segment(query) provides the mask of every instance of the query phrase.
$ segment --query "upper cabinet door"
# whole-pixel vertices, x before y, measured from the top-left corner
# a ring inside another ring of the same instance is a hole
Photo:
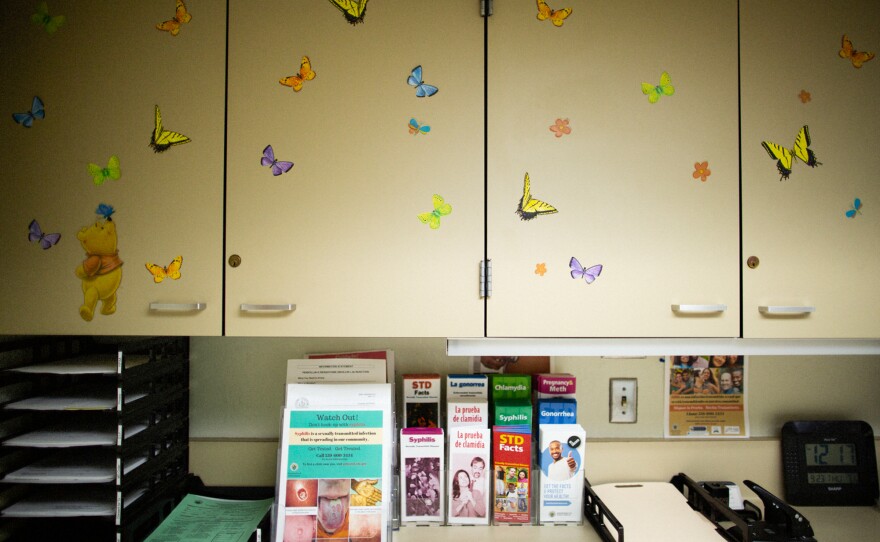
[[[226,297],[226,335],[341,336],[482,336],[483,304],[479,297],[479,263],[483,255],[483,24],[476,1],[464,0],[436,2],[362,1],[367,10],[362,22],[354,24],[330,2],[292,2],[284,0],[230,1],[228,110],[226,260]]]
[[[487,324],[489,336],[643,337],[648,336],[739,336],[739,328],[737,20],[736,1],[708,2],[697,0],[649,3],[634,1],[578,3],[565,19],[560,11],[541,21],[538,2],[499,3],[488,23],[488,253],[492,263],[493,292],[488,304]],[[528,202],[522,203],[526,174],[529,178]],[[551,7],[561,11],[568,4],[558,0]],[[518,205],[533,207],[517,214]]]
[[[0,48],[3,52],[0,136],[5,191],[0,201],[0,249],[5,254],[0,299],[0,334],[134,334],[219,335],[221,330],[225,36],[225,8],[222,2],[194,2],[186,23],[185,7],[176,11],[174,0],[158,2],[48,2],[49,13],[41,11],[40,2],[16,2],[5,6],[0,28]],[[160,111],[164,130],[182,133],[191,140],[158,153],[149,145],[155,131],[157,105]]]
[[[880,263],[877,241],[880,236],[880,184],[877,179],[880,168],[880,109],[875,97],[880,84],[880,60],[870,60],[859,51],[880,51],[880,4],[870,0],[843,3],[748,0],[741,2],[742,86],[743,246],[743,331],[745,337],[812,337],[851,338],[880,336],[880,298],[876,295]],[[749,268],[747,259],[757,257],[757,267]]]

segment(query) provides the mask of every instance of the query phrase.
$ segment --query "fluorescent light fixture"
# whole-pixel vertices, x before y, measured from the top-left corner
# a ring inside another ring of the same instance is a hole
[[[880,355],[880,340],[874,339],[751,339],[729,338],[636,338],[632,339],[610,338],[447,338],[447,356],[509,355],[638,357],[643,356],[719,354],[725,355]]]

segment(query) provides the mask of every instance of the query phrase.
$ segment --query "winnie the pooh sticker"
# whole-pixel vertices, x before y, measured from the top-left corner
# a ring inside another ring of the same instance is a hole
[[[76,276],[81,279],[84,300],[79,310],[81,318],[86,321],[92,321],[98,301],[101,301],[101,313],[107,315],[116,313],[117,291],[121,283],[123,262],[118,256],[116,223],[110,218],[115,211],[112,206],[101,203],[95,212],[102,217],[93,224],[83,228],[77,233],[77,237],[86,253],[85,258],[75,271]]]

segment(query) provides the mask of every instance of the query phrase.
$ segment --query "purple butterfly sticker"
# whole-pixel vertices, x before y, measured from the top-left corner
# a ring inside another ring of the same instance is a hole
[[[61,235],[60,233],[43,234],[41,228],[36,219],[33,219],[29,225],[29,231],[28,238],[29,242],[39,242],[40,246],[45,250],[50,248],[59,242]]]
[[[271,167],[274,176],[278,176],[289,171],[294,166],[294,162],[284,161],[280,161],[275,158],[274,151],[271,145],[267,145],[263,151],[263,155],[261,159],[261,165]]]
[[[583,278],[587,284],[593,283],[601,273],[603,266],[600,264],[595,265],[585,269],[575,257],[572,257],[570,261],[571,275],[573,279]]]

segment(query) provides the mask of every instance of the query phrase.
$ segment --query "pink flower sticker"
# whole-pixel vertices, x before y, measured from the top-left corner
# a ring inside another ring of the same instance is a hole
[[[566,134],[570,134],[571,130],[569,126],[569,119],[565,119],[557,118],[555,124],[548,128],[554,133],[557,138],[559,138]]]

